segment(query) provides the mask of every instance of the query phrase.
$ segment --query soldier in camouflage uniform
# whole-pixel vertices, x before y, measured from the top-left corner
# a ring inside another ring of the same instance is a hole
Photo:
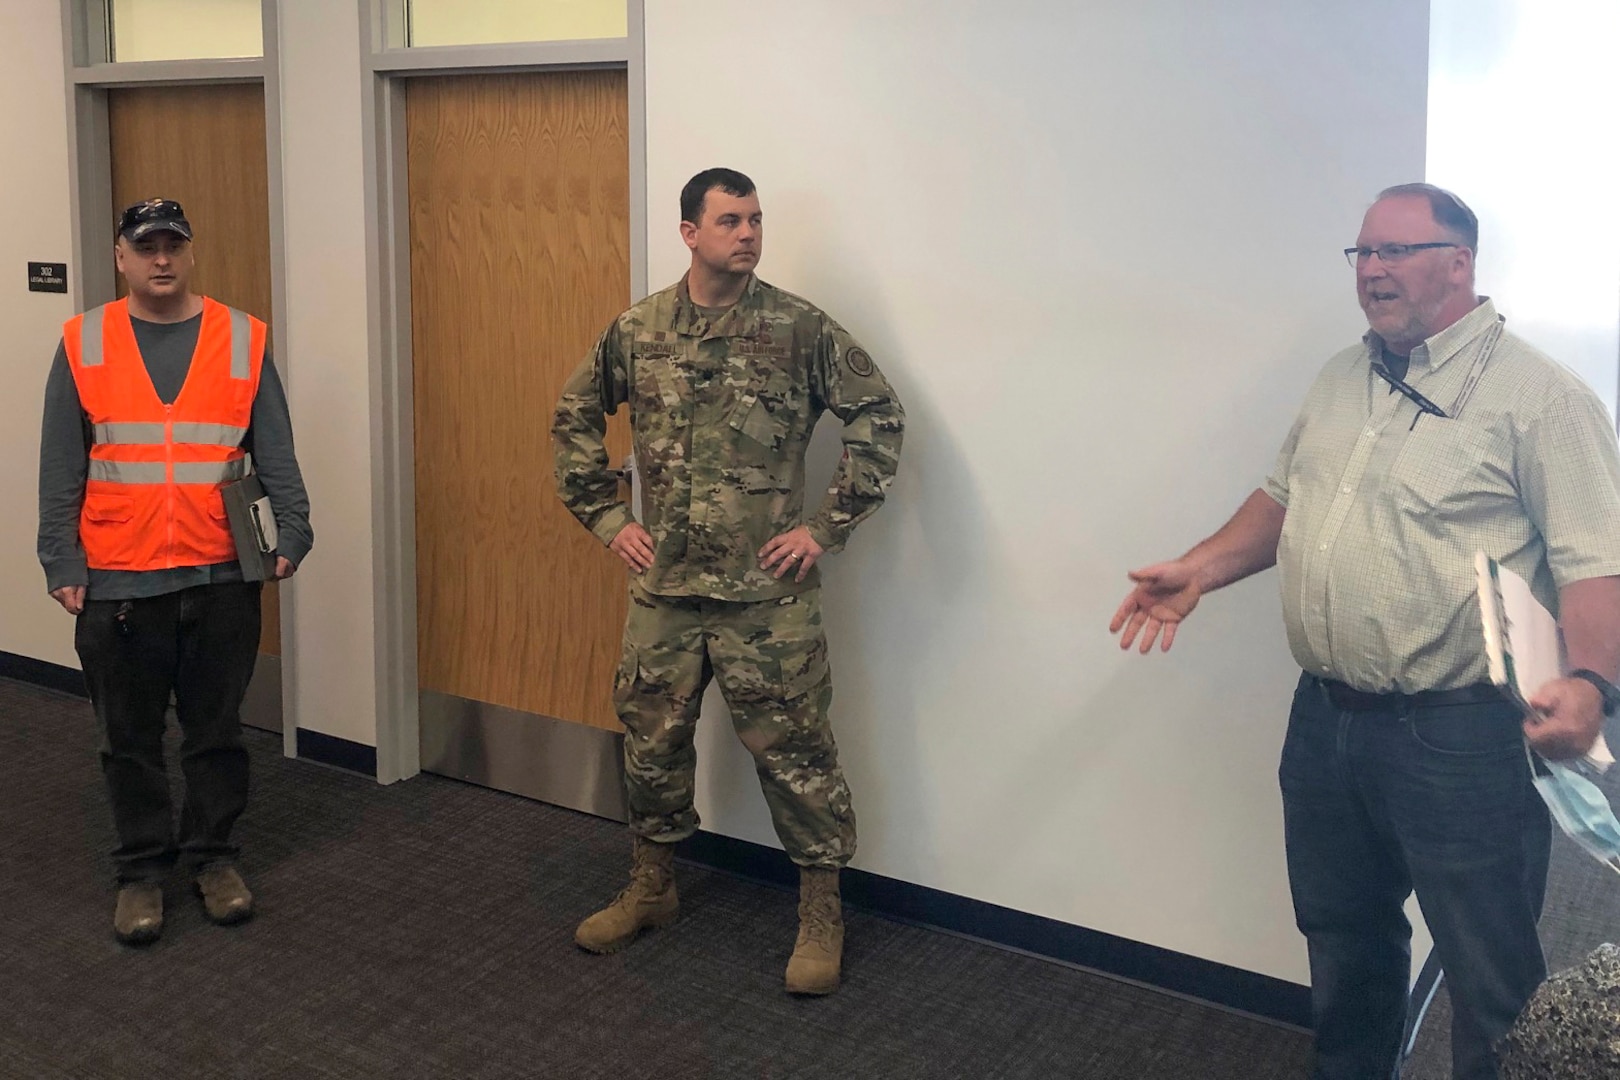
[[[631,567],[630,604],[614,698],[626,732],[624,751],[634,857],[631,883],[610,906],[581,923],[575,940],[588,951],[609,952],[625,946],[642,928],[670,923],[677,913],[671,846],[696,832],[694,730],[706,685],[717,676],[741,741],[752,752],[778,837],[801,872],[800,933],[785,976],[789,992],[827,994],[838,987],[843,935],[837,876],[855,850],[855,819],[828,719],[831,680],[819,601],[818,558],[843,546],[855,526],[881,505],[899,462],[904,415],[892,387],[848,332],[812,305],[753,276],[762,245],[759,203],[750,179],[729,169],[711,169],[694,177],[682,192],[682,235],[694,256],[683,280],[633,306],[612,324],[568,382],[554,416],[553,433],[557,489],[571,512]],[[824,500],[806,517],[804,455],[814,427],[824,410],[844,421],[844,452]],[[628,402],[642,493],[642,525],[623,501],[604,446],[605,417]]]

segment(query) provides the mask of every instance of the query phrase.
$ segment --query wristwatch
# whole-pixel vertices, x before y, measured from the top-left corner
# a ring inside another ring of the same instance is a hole
[[[1588,682],[1596,688],[1600,694],[1602,702],[1602,710],[1605,718],[1613,720],[1620,711],[1620,688],[1603,676],[1589,669],[1577,669],[1569,672],[1569,677],[1581,679]]]

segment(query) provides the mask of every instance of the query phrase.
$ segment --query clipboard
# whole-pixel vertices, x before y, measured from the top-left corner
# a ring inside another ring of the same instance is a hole
[[[249,473],[243,479],[222,485],[220,491],[245,581],[268,581],[275,577],[277,531],[273,510],[257,473]]]

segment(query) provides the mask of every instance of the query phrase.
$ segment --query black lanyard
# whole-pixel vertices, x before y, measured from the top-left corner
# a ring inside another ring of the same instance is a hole
[[[1491,355],[1503,332],[1505,318],[1499,315],[1496,321],[1485,334],[1460,390],[1449,412],[1441,408],[1405,381],[1392,373],[1379,361],[1371,365],[1374,372],[1393,388],[1415,404],[1418,411],[1414,416],[1410,430],[1415,429],[1415,424],[1421,415],[1426,414],[1442,418],[1456,418],[1478,384]]]

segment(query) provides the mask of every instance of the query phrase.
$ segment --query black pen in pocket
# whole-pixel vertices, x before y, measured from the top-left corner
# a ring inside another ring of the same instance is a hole
[[[1440,418],[1448,418],[1448,414],[1425,396],[1403,380],[1395,376],[1380,364],[1372,364],[1373,370],[1393,388],[1415,404],[1417,410],[1408,431],[1414,430],[1418,419],[1425,414],[1433,415]]]

